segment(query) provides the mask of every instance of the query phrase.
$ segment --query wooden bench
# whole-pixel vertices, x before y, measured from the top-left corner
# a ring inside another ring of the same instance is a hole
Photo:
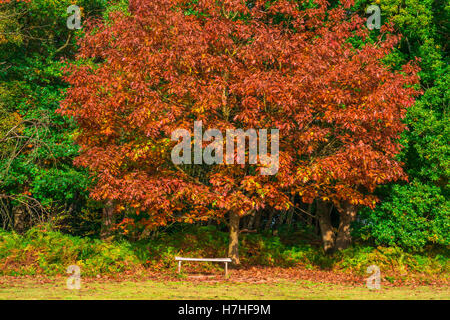
[[[178,261],[178,273],[182,272],[181,271],[181,265],[182,261],[195,261],[214,262],[223,262],[225,265],[225,276],[227,276],[228,272],[228,263],[230,263],[233,261],[229,258],[191,258],[175,257],[175,260]]]

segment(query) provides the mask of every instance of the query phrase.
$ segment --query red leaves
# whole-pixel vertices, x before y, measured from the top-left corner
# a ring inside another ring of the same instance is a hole
[[[390,70],[379,60],[392,50],[399,37],[391,36],[355,49],[348,40],[356,34],[364,37],[369,34],[361,17],[347,19],[344,8],[327,9],[323,0],[317,8],[300,10],[290,1],[277,1],[269,10],[265,10],[265,1],[256,1],[254,9],[244,7],[242,1],[225,1],[221,7],[210,1],[200,1],[194,5],[187,1],[151,0],[130,0],[130,17],[117,13],[112,14],[110,24],[93,24],[80,43],[79,61],[83,66],[72,65],[67,80],[71,85],[60,112],[75,117],[81,129],[78,141],[84,150],[77,162],[98,173],[98,184],[92,194],[99,199],[114,199],[125,204],[141,203],[140,210],[151,212],[161,223],[178,215],[190,221],[211,214],[212,206],[218,216],[233,209],[243,213],[265,206],[281,208],[288,204],[287,192],[295,190],[308,202],[318,197],[373,206],[375,199],[370,194],[377,185],[405,177],[395,157],[400,147],[396,139],[405,128],[401,121],[417,93],[410,85],[418,83],[417,68],[412,64],[406,65],[401,73]],[[280,128],[280,171],[275,177],[260,176],[254,165],[230,166],[224,165],[175,167],[170,160],[170,133],[177,128],[192,128],[194,120],[202,120],[205,127],[222,130],[234,128]],[[292,26],[273,22],[272,13],[290,14]],[[202,17],[187,16],[176,5],[205,13]],[[233,12],[247,13],[250,18],[244,23],[232,19]],[[100,61],[96,66],[84,59]]]

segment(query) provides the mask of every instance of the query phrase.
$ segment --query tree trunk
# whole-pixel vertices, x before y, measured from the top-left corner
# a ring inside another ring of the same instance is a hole
[[[330,205],[325,202],[321,200],[317,200],[317,215],[321,232],[323,247],[326,253],[329,253],[333,251],[335,242],[335,237],[332,226],[330,216]]]
[[[290,230],[290,228],[292,224],[295,208],[295,196],[291,196],[290,201],[291,199],[292,205],[288,210],[286,221],[286,223]]]
[[[248,230],[252,230],[255,220],[256,212],[253,210],[250,216],[248,221],[247,228]]]
[[[232,212],[230,213],[229,230],[229,245],[228,254],[229,258],[231,258],[234,264],[238,265],[240,264],[239,255],[239,230],[240,216],[236,213]]]
[[[308,226],[312,226],[312,227],[314,226],[313,222],[312,207],[312,203],[308,204],[307,212],[310,214],[307,217],[307,222]]]
[[[352,241],[351,234],[351,223],[356,219],[357,211],[356,205],[348,204],[344,206],[344,208],[340,214],[340,221],[336,241],[336,250],[342,250],[348,248]]]
[[[265,231],[268,231],[271,227],[273,217],[274,213],[273,209],[271,209],[269,215],[267,222],[265,226]]]
[[[287,218],[286,223],[289,227],[290,228],[292,223],[294,211],[294,208],[293,207],[289,209]]]
[[[261,211],[260,213],[259,211],[255,213],[255,217],[254,228],[255,230],[259,230],[261,221],[261,214],[262,216]]]
[[[12,210],[14,222],[13,227],[14,231],[18,233],[24,233],[26,228],[25,223],[25,217],[26,213],[24,207],[20,205],[19,206],[15,206]]]
[[[283,210],[279,216],[276,228],[278,229],[283,225],[287,212],[286,210]]]
[[[113,203],[112,201],[108,201],[103,209],[102,213],[102,217],[101,234],[100,233],[101,239],[105,239],[111,236],[112,232],[113,218],[114,210]]]

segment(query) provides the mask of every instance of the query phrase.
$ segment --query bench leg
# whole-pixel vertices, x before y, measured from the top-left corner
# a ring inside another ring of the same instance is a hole
[[[228,273],[228,268],[227,265],[228,267],[228,262],[225,262],[225,277],[227,277]]]
[[[178,264],[178,273],[182,272],[181,271],[181,261],[179,261]]]

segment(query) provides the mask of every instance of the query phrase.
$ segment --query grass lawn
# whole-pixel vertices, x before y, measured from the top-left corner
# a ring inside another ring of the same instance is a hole
[[[120,299],[172,299],[176,300],[187,299],[244,299],[255,300],[262,299],[291,300],[314,299],[444,299],[450,299],[450,289],[446,287],[383,287],[379,290],[370,290],[363,286],[342,285],[319,283],[304,280],[288,281],[282,281],[275,283],[261,283],[257,284],[224,282],[212,283],[205,282],[175,281],[164,282],[151,280],[133,281],[89,281],[81,284],[81,290],[70,290],[66,288],[66,278],[54,278],[43,281],[30,278],[0,278],[0,299]]]

